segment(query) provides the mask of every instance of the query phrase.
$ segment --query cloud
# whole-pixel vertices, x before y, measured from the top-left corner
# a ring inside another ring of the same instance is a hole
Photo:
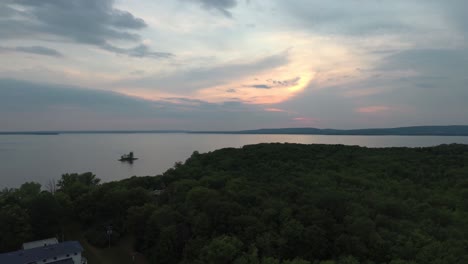
[[[466,67],[468,67],[468,48],[456,49],[442,49],[413,49],[402,51],[393,55],[385,57],[384,59],[377,68],[379,70],[411,70],[416,71],[422,74],[426,77],[431,78],[438,77],[446,79],[453,78],[462,79],[466,80]]]
[[[13,51],[27,53],[40,55],[56,57],[63,57],[63,54],[58,51],[57,50],[41,46],[18,46],[16,47],[0,47],[0,52],[3,51]]]
[[[181,98],[168,98],[156,101],[142,99],[107,91],[76,87],[68,85],[55,85],[22,81],[10,79],[0,79],[0,131],[11,130],[101,130],[116,129],[122,130],[149,129],[170,129],[203,130],[211,129],[218,130],[230,130],[255,128],[264,126],[270,127],[282,120],[279,113],[267,113],[262,108],[235,101],[228,101],[221,103],[211,103],[200,100]],[[212,120],[218,120],[215,124]]]
[[[10,7],[4,3],[0,3],[0,18],[6,19],[4,18],[9,18],[17,14],[17,11],[14,9]]]
[[[81,44],[93,45],[106,50],[135,57],[155,57],[160,58],[169,56],[158,56],[159,52],[153,52],[148,47],[141,44],[130,48],[119,48],[114,46],[111,42],[130,42],[132,43],[141,41],[141,36],[135,32],[144,29],[147,25],[143,19],[135,17],[134,15],[126,11],[113,8],[115,0],[69,0],[65,1],[47,0],[36,1],[34,0],[17,0],[19,1],[6,0],[6,3],[1,4],[0,8],[7,8],[15,10],[15,15],[0,19],[0,38],[18,40],[24,39],[39,38],[42,36],[54,36],[59,38],[64,41],[72,41]]]
[[[276,80],[270,79],[266,80],[266,81],[271,84],[259,84],[245,85],[243,86],[247,88],[264,89],[269,89],[283,87],[290,87],[298,85],[298,84],[301,79],[301,77],[296,77],[296,78],[280,81],[282,80]],[[258,80],[258,78],[255,79]]]
[[[170,58],[175,56],[171,53],[163,52],[157,52],[151,51],[151,50],[147,45],[143,44],[141,44],[135,47],[126,49],[113,46],[109,44],[106,44],[102,46],[102,48],[108,51],[117,53],[118,54],[124,54],[133,57],[137,57],[141,58],[145,57],[154,58]]]
[[[301,79],[301,77],[296,77],[291,79],[285,80],[277,80],[269,79],[268,81],[273,84],[273,86],[277,87],[280,86],[285,87],[294,86],[298,84]]]
[[[277,108],[265,108],[264,111],[271,112],[283,112],[287,113],[289,111]]]
[[[466,10],[468,10],[468,2],[465,0],[452,0],[450,1],[432,1],[437,5],[439,9],[443,11],[445,15],[445,19],[452,22],[452,25],[465,35],[468,34],[468,21],[466,18]]]
[[[194,2],[198,2],[203,7],[207,9],[213,9],[218,11],[224,15],[228,17],[232,17],[232,13],[227,10],[236,7],[237,3],[237,0],[188,0]]]
[[[146,101],[135,98],[131,98],[112,92],[86,89],[82,89],[68,85],[57,85],[36,83],[11,79],[0,79],[0,112],[4,113],[15,112],[39,112],[49,110],[54,108],[59,109],[62,107],[70,109],[85,109],[91,111],[99,111],[102,113],[122,112],[131,111],[138,114],[149,107]],[[155,103],[153,107],[159,107]]]
[[[233,63],[201,68],[194,68],[175,72],[165,76],[156,75],[139,78],[131,78],[114,84],[120,86],[139,87],[137,88],[149,89],[153,91],[163,91],[171,93],[190,93],[202,89],[228,83],[233,80],[237,80],[256,73],[282,66],[288,63],[288,53],[282,52],[277,54],[257,59],[253,61]]]
[[[249,87],[259,89],[271,89],[272,87],[268,85],[264,84],[255,84],[257,85],[252,85],[246,86],[244,87]]]
[[[434,15],[441,11],[437,3],[442,1],[422,0],[409,1],[403,0],[396,0],[389,2],[375,1],[371,0],[353,1],[332,1],[310,0],[291,0],[289,1],[278,1],[278,9],[284,10],[283,14],[289,14],[287,22],[296,27],[299,26],[306,30],[328,35],[365,36],[390,34],[411,33],[420,28],[439,27],[438,23],[431,23],[438,20],[428,21],[428,17],[434,18]],[[442,5],[451,5],[452,1],[446,2]]]
[[[86,104],[85,97],[79,93],[64,95],[67,107],[78,107],[81,114],[87,108],[97,113],[110,115],[123,109],[125,104],[134,105],[113,118],[120,119],[134,112],[133,118],[158,118],[182,120],[195,126],[190,119],[201,122],[202,111],[207,112],[207,119],[249,109],[272,115],[286,115],[291,124],[302,121],[291,118],[319,117],[321,125],[341,128],[463,122],[468,114],[466,105],[468,56],[466,41],[468,30],[468,21],[465,16],[468,1],[408,0],[382,1],[368,0],[348,1],[292,0],[252,1],[248,6],[245,0],[190,0],[146,2],[102,0],[0,0],[0,38],[6,60],[13,62],[0,66],[0,76],[74,84],[111,90],[156,101],[132,101],[132,97],[124,96],[122,101],[107,99],[93,105]],[[60,92],[55,90],[42,90],[46,93],[57,94],[56,101],[49,97],[49,104],[62,109]],[[178,55],[176,59],[160,60],[173,57],[172,53],[157,51],[159,44]],[[114,97],[93,92],[85,96],[95,98]],[[34,99],[26,103],[18,96],[19,105],[35,105]],[[138,58],[154,58],[155,60],[124,60],[128,56]],[[245,123],[257,125],[248,117],[237,115],[246,119]],[[37,54],[50,57],[25,56],[20,53]],[[45,97],[32,91],[24,91],[39,98]],[[264,109],[287,109],[288,112],[268,111]],[[74,95],[84,102],[71,101]],[[391,107],[389,112],[377,106]],[[192,102],[181,98],[201,99]],[[289,48],[289,52],[274,53]],[[254,22],[256,27],[245,27]],[[62,55],[63,59],[50,59]],[[365,114],[373,111],[379,114]],[[48,108],[45,102],[41,107]]]
[[[390,110],[391,108],[387,106],[369,106],[365,107],[361,107],[356,109],[355,111],[359,113],[373,113],[384,112]]]
[[[294,120],[292,121],[296,121],[304,124],[308,124],[311,125],[316,123],[321,120],[316,118],[304,117],[297,117],[292,119]]]
[[[465,72],[468,67],[468,48],[450,49],[407,50],[385,58],[376,69],[384,73],[397,71],[410,72],[411,74],[397,78],[387,80],[387,86],[391,85],[394,87],[392,93],[385,94],[385,98],[378,99],[402,103],[413,108],[422,116],[426,116],[431,115],[435,118],[449,120],[453,120],[457,117],[468,114],[465,98],[468,98],[468,77]],[[375,95],[369,98],[376,98],[383,97],[383,95]]]
[[[418,124],[437,124],[444,125],[465,123],[468,112],[466,105],[468,77],[465,72],[468,67],[468,48],[461,47],[457,49],[440,48],[424,49],[417,48],[405,50],[381,57],[373,66],[363,70],[357,70],[341,83],[324,86],[319,90],[309,89],[299,96],[274,107],[289,109],[300,113],[305,116],[313,116],[321,119],[321,124],[328,127],[349,128],[401,126],[408,126]]]
[[[134,70],[136,71],[132,71],[131,70],[130,75],[141,75],[145,74],[145,71],[143,70]]]

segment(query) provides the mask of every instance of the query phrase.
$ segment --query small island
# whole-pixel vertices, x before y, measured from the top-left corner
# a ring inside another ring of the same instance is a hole
[[[136,160],[139,158],[135,158],[133,152],[129,152],[129,154],[125,154],[120,157],[119,161],[124,162],[134,163],[132,162]]]

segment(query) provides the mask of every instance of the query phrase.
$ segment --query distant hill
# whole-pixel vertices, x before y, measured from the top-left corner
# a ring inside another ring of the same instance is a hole
[[[8,132],[10,131],[1,132],[0,130],[0,135],[50,135],[71,134],[157,134],[180,133],[188,133],[188,131],[176,130],[97,130],[93,131],[91,130],[89,131],[18,131],[14,131]]]
[[[231,131],[200,131],[178,130],[119,130],[97,131],[42,131],[20,132],[0,132],[0,135],[48,135],[71,134],[155,134],[176,133],[199,134],[280,134],[303,135],[357,135],[378,136],[389,135],[412,136],[468,136],[468,125],[455,125],[451,126],[420,126],[389,128],[379,128],[357,129],[346,130],[334,129],[304,128],[275,128],[251,130]]]
[[[211,131],[189,132],[192,133],[198,133],[209,134],[207,133],[222,134],[290,134],[313,135],[387,135],[416,136],[430,135],[439,136],[468,136],[468,126],[416,126],[410,127],[388,128],[380,128],[358,129],[347,130],[331,129],[305,128],[288,128],[266,129],[235,131]]]
[[[57,132],[0,132],[0,135],[59,135],[59,133]]]

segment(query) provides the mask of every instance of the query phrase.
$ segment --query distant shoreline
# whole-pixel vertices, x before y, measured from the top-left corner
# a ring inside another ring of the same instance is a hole
[[[453,126],[415,126],[411,127],[383,128],[353,129],[349,130],[331,129],[305,128],[284,128],[262,129],[251,130],[231,131],[200,131],[178,130],[121,130],[85,131],[22,131],[0,132],[0,135],[50,135],[73,134],[172,134],[176,133],[191,134],[226,134],[249,135],[324,135],[347,136],[468,136],[468,126],[462,125],[455,125]]]
[[[60,133],[54,132],[0,132],[0,135],[60,135]]]

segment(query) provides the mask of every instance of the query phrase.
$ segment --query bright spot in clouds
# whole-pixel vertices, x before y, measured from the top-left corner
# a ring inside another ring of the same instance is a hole
[[[386,106],[370,106],[366,107],[362,107],[357,109],[356,111],[359,113],[376,113],[383,112],[391,110],[391,108]]]
[[[468,97],[466,70],[468,66],[468,25],[463,10],[468,10],[468,2],[463,0],[443,1],[414,0],[376,1],[262,0],[203,1],[199,0],[106,0],[104,5],[99,1],[78,0],[56,1],[0,1],[1,28],[0,63],[0,124],[9,124],[2,130],[79,129],[246,129],[266,127],[309,126],[340,128],[353,128],[383,126],[438,125],[465,124],[468,108],[464,99]]]

